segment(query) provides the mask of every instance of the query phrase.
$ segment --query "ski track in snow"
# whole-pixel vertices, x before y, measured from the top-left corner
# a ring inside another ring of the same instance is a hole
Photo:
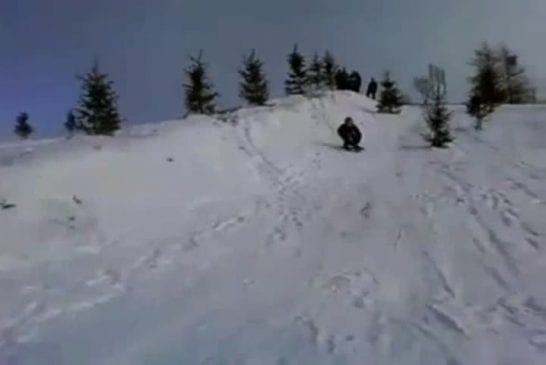
[[[46,361],[57,364],[234,363],[263,364],[444,364],[451,365],[508,363],[517,357],[522,364],[540,364],[546,353],[546,294],[541,283],[545,265],[546,234],[542,223],[546,216],[546,168],[513,152],[526,146],[504,144],[533,136],[521,128],[499,136],[495,128],[511,128],[508,111],[487,125],[480,137],[468,128],[458,128],[452,149],[439,151],[420,147],[421,111],[410,106],[399,116],[377,115],[371,101],[350,93],[331,93],[308,100],[301,98],[282,99],[261,110],[235,110],[226,117],[234,123],[200,127],[201,119],[188,126],[165,125],[154,128],[153,136],[134,142],[96,142],[81,163],[104,172],[100,158],[135,169],[153,164],[152,179],[131,171],[135,183],[144,178],[143,188],[115,201],[133,207],[120,210],[106,199],[117,199],[115,172],[112,185],[94,195],[91,185],[76,191],[40,170],[47,187],[28,196],[32,184],[22,184],[40,168],[39,149],[53,155],[42,160],[53,165],[58,141],[26,148],[0,148],[0,168],[7,178],[0,182],[0,197],[16,207],[0,211],[0,227],[11,236],[0,256],[0,287],[11,296],[0,300],[0,364],[32,364]],[[336,126],[349,114],[363,128],[366,150],[357,155],[338,150]],[[185,151],[191,141],[206,135],[210,144],[221,144],[211,156]],[[164,191],[152,199],[142,197],[150,206],[141,213],[133,197],[159,184]],[[150,158],[132,163],[129,143],[142,143]],[[459,110],[454,123],[469,122]],[[168,167],[157,166],[168,154]],[[176,138],[161,134],[176,131]],[[124,229],[109,224],[118,220]],[[179,197],[176,189],[186,189]]]

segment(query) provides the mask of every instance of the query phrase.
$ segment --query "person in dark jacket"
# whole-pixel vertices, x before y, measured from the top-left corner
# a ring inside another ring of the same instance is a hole
[[[359,144],[362,138],[362,134],[358,128],[354,123],[353,119],[351,117],[347,117],[342,125],[338,129],[338,134],[342,139],[344,143],[343,147],[348,150],[359,150],[363,149],[359,146]]]
[[[372,78],[368,85],[366,96],[375,100],[378,87],[378,85],[374,78]]]
[[[350,89],[351,90],[357,93],[361,93],[360,92],[362,81],[360,74],[356,71],[353,71],[350,75],[349,77]]]

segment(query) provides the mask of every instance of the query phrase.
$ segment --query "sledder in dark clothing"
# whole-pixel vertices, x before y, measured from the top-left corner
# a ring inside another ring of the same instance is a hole
[[[338,134],[342,139],[344,143],[343,147],[348,150],[360,150],[362,149],[359,144],[362,138],[362,134],[351,118],[347,117],[342,125],[338,129]]]

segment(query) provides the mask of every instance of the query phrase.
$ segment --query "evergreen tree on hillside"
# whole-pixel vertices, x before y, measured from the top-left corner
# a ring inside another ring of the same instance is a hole
[[[332,54],[327,50],[322,59],[323,79],[323,83],[325,87],[331,90],[336,90],[336,73],[338,69],[334,58]]]
[[[337,90],[350,90],[351,86],[351,82],[349,73],[348,72],[345,68],[338,68],[335,75],[335,81]]]
[[[396,82],[390,78],[390,73],[386,72],[382,81],[381,82],[382,89],[378,106],[378,111],[381,113],[399,113],[401,108],[403,99],[399,89],[396,85]]]
[[[213,91],[213,86],[208,77],[206,64],[202,60],[202,52],[200,52],[197,58],[193,57],[190,58],[190,65],[185,70],[185,72],[188,82],[183,85],[185,90],[185,105],[189,112],[200,114],[213,114],[216,108],[215,101],[219,94]]]
[[[475,51],[474,59],[470,63],[475,69],[475,74],[469,80],[472,86],[467,105],[467,112],[476,119],[476,129],[481,129],[483,121],[489,114],[493,113],[497,105],[503,101],[503,91],[501,87],[501,81],[498,66],[498,59],[487,43],[483,43],[480,49]]]
[[[444,148],[449,143],[454,141],[449,128],[449,121],[451,117],[451,113],[447,109],[445,99],[439,95],[432,97],[430,102],[426,107],[426,118],[427,124],[431,132],[427,139],[433,147]]]
[[[425,106],[425,119],[431,133],[425,137],[433,147],[444,148],[449,143],[453,141],[449,126],[449,121],[451,114],[447,109],[445,100],[447,93],[447,85],[444,70],[436,66],[429,65],[429,76],[427,80],[428,90],[426,97],[429,102]]]
[[[243,67],[239,71],[239,73],[242,78],[240,85],[240,97],[247,101],[250,105],[264,105],[269,96],[268,85],[263,69],[263,62],[255,55],[255,51],[253,49],[250,54],[243,59]]]
[[[78,78],[82,81],[82,90],[77,111],[77,128],[91,135],[112,135],[120,128],[121,118],[118,112],[117,105],[118,97],[113,88],[113,82],[108,79],[108,75],[100,71],[98,63],[96,61],[89,73]]]
[[[305,60],[303,56],[298,50],[298,46],[295,44],[293,51],[289,54],[288,58],[289,68],[288,78],[285,82],[285,91],[287,95],[301,95],[305,94],[306,90],[307,82],[307,74],[306,69]]]
[[[360,75],[357,71],[352,71],[348,78],[349,84],[349,90],[351,90],[357,93],[360,93],[360,91],[362,84],[362,79]]]
[[[501,45],[498,51],[497,56],[500,66],[500,86],[502,90],[503,98],[504,103],[517,104],[528,102],[532,99],[531,96],[532,93],[529,81],[525,73],[525,69],[519,65],[518,56],[505,45]]]
[[[64,126],[70,137],[71,136],[72,136],[78,127],[76,117],[73,111],[69,111],[71,112],[68,112]]]
[[[14,129],[14,133],[20,138],[23,139],[27,139],[33,132],[34,131],[32,126],[28,123],[29,117],[30,116],[26,113],[20,113],[16,120],[16,124]]]
[[[321,60],[318,55],[315,53],[309,65],[307,73],[308,77],[308,83],[310,87],[316,91],[320,90],[324,87],[324,83],[323,66]]]

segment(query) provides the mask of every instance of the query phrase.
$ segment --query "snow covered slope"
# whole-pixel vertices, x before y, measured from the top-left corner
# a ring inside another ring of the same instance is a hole
[[[134,128],[113,139],[85,138],[0,146],[0,197],[6,209],[0,209],[0,364],[390,364],[545,364],[546,354],[546,109],[541,107],[502,107],[482,133],[476,133],[462,111],[454,113],[456,143],[449,151],[423,148],[420,109],[407,107],[400,116],[376,115],[373,102],[353,93],[336,93],[317,99],[290,98],[275,101],[275,106],[243,110],[224,117],[227,122],[202,117]],[[356,154],[342,151],[334,129],[349,114],[364,130],[366,151]]]

